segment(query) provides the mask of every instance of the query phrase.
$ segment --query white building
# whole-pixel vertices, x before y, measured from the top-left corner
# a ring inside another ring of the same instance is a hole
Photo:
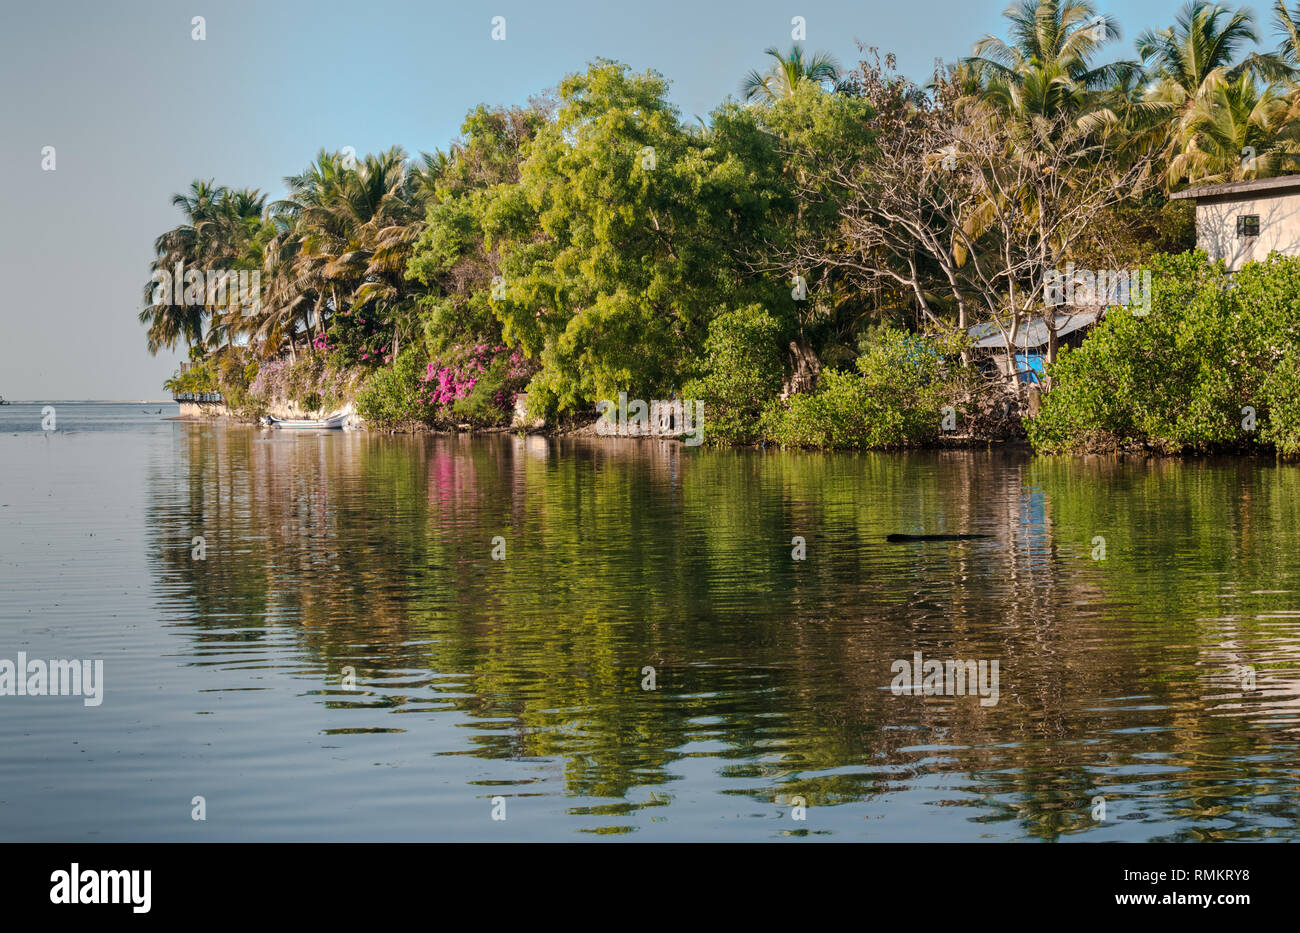
[[[1198,187],[1171,194],[1171,198],[1195,200],[1197,245],[1213,259],[1224,259],[1229,271],[1236,272],[1247,262],[1265,259],[1273,250],[1287,256],[1300,256],[1300,174]]]

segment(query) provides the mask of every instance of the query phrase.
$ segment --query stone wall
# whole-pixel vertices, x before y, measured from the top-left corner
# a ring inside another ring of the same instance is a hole
[[[180,409],[180,417],[192,419],[213,419],[232,416],[229,408],[223,403],[180,401],[179,405]]]
[[[268,413],[274,417],[286,420],[309,420],[324,419],[344,415],[347,419],[344,424],[345,429],[356,429],[364,426],[363,420],[356,412],[355,405],[349,402],[342,406],[326,411],[306,411],[293,400],[275,400],[268,406]],[[225,403],[201,402],[180,402],[180,416],[187,419],[206,420],[235,417]]]

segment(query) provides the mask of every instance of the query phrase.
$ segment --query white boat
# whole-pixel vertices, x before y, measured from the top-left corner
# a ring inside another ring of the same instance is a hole
[[[339,415],[330,418],[315,420],[286,420],[268,416],[269,423],[274,426],[287,429],[342,429],[348,415]]]

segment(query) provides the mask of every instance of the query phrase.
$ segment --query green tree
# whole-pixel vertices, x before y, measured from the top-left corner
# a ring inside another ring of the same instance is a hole
[[[1037,417],[1028,422],[1029,439],[1040,452],[1146,447],[1167,453],[1257,447],[1261,441],[1274,442],[1283,453],[1294,453],[1298,412],[1292,366],[1300,353],[1300,260],[1275,255],[1265,262],[1249,263],[1230,278],[1221,263],[1209,263],[1202,252],[1156,258],[1153,270],[1154,295],[1149,315],[1137,315],[1127,309],[1113,309],[1079,348],[1064,350],[1050,372],[1054,386]],[[1253,408],[1259,429],[1252,425],[1246,406]]]
[[[499,186],[518,185],[524,150],[548,117],[550,102],[540,98],[525,108],[490,108],[481,106],[470,112],[449,152],[436,154],[437,168],[430,190],[423,228],[414,246],[405,275],[430,291],[420,299],[424,314],[425,339],[430,353],[435,355],[457,341],[501,343],[501,326],[490,306],[492,280],[499,272],[499,256],[487,243],[483,220]]]
[[[1218,80],[1207,83],[1181,120],[1182,143],[1168,165],[1168,176],[1172,179],[1186,179],[1200,184],[1215,183],[1275,175],[1281,171],[1287,150],[1294,141],[1294,122],[1289,119],[1289,102],[1271,85],[1260,87],[1251,74],[1243,72],[1234,80]]]
[[[1137,49],[1155,83],[1147,98],[1165,123],[1163,151],[1168,187],[1189,181],[1213,180],[1256,173],[1257,167],[1274,164],[1267,156],[1275,146],[1271,137],[1278,124],[1276,98],[1267,88],[1261,90],[1253,84],[1256,77],[1275,75],[1284,67],[1276,56],[1255,54],[1238,58],[1244,48],[1258,39],[1251,10],[1235,10],[1203,0],[1190,0],[1180,9],[1173,26],[1160,30],[1145,30],[1136,40]],[[1221,150],[1231,137],[1254,138],[1266,159],[1251,161],[1237,149],[1235,172]],[[1228,114],[1217,113],[1221,107],[1231,108]]]
[[[770,405],[763,418],[762,435],[784,446],[828,448],[897,448],[929,441],[939,433],[945,405],[961,406],[971,387],[971,371],[950,361],[959,353],[960,343],[956,339],[930,340],[887,327],[856,361],[855,371],[827,369],[815,393],[802,393]]]
[[[358,314],[387,333],[364,332],[369,352],[394,355],[414,325],[415,289],[406,278],[406,265],[422,227],[423,201],[430,185],[426,178],[434,167],[431,161],[412,167],[400,146],[354,161],[340,154],[321,151],[305,172],[284,179],[289,196],[275,205],[275,233],[267,247],[268,294],[258,334],[274,349],[287,337],[292,352],[299,325],[324,333],[330,316]],[[356,328],[345,328],[344,332],[356,342]]]
[[[749,274],[740,253],[764,241],[773,222],[795,213],[774,141],[745,109],[730,105],[715,112],[710,128],[689,132],[666,100],[666,83],[657,73],[632,74],[626,66],[603,60],[561,82],[557,117],[540,130],[528,151],[517,186],[501,186],[488,208],[485,224],[491,248],[501,250],[501,290],[492,303],[507,342],[521,347],[542,366],[528,388],[537,411],[575,411],[590,402],[626,391],[639,398],[667,397],[699,368],[697,357],[716,307],[776,300],[787,291],[778,280]]]

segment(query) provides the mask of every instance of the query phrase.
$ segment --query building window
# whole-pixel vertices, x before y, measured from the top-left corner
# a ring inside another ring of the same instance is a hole
[[[1244,237],[1257,237],[1259,234],[1260,226],[1259,215],[1238,215],[1236,219],[1237,235],[1239,238]]]

